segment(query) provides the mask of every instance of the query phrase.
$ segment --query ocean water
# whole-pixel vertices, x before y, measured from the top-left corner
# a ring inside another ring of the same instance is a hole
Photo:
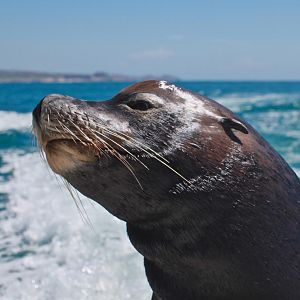
[[[125,224],[107,213],[104,209],[82,196],[82,201],[94,227],[84,223],[73,201],[58,177],[53,174],[42,160],[33,142],[31,131],[31,111],[42,97],[50,93],[61,93],[84,99],[109,99],[128,83],[33,84],[0,84],[0,299],[10,300],[25,299],[31,300],[38,299],[95,299],[99,300],[150,299],[151,292],[145,276],[142,257],[131,247],[126,235]],[[179,82],[178,85],[213,98],[231,109],[249,122],[263,135],[288,162],[299,176],[300,174],[300,82]]]

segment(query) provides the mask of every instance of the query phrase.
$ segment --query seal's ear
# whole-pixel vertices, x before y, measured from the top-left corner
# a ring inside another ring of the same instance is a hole
[[[232,128],[233,129],[237,130],[245,134],[248,134],[248,130],[245,125],[235,119],[223,117],[223,118],[220,119],[219,122],[222,126],[226,134],[234,141],[240,144],[242,144],[241,140],[232,132]]]
[[[221,118],[219,122],[220,122],[223,127],[232,128],[242,132],[246,134],[248,134],[248,131],[245,125],[235,119],[223,117],[224,118]]]

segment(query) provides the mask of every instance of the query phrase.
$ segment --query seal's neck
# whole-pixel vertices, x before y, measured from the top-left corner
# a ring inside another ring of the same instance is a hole
[[[198,299],[197,296],[202,295],[201,287],[215,289],[216,282],[224,283],[226,285],[230,284],[231,278],[228,278],[229,274],[235,274],[225,257],[221,257],[218,249],[218,244],[213,242],[207,236],[207,228],[213,229],[213,225],[207,221],[196,225],[192,218],[184,223],[180,222],[175,222],[172,224],[149,227],[145,227],[127,224],[128,235],[133,245],[145,257],[145,264],[146,274],[151,287],[162,299],[183,300]],[[196,290],[187,290],[187,287],[192,287]],[[199,284],[199,282],[205,283],[205,285]]]

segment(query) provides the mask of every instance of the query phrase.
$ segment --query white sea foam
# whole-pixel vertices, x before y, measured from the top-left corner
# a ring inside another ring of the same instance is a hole
[[[114,218],[97,204],[91,205],[89,200],[81,196],[94,228],[94,230],[83,223],[69,195],[63,186],[62,190],[53,175],[47,169],[37,153],[23,155],[14,152],[4,154],[5,167],[0,170],[2,172],[12,170],[14,175],[9,182],[0,182],[0,191],[9,195],[8,209],[0,213],[1,224],[0,233],[1,264],[0,275],[1,280],[0,289],[0,298],[4,300],[65,299],[95,299],[99,300],[150,299],[150,290],[144,272],[142,258],[133,248],[129,242],[127,237],[124,223]]]
[[[273,105],[285,103],[289,101],[295,102],[300,100],[300,94],[296,93],[295,94],[285,93],[263,93],[259,94],[251,93],[232,93],[220,96],[220,94],[213,95],[211,97],[232,110],[236,112],[243,110],[249,110],[253,109],[253,106],[258,107],[268,104]]]
[[[299,99],[300,95],[297,93],[293,94],[289,93],[247,93],[243,92],[245,93],[232,93],[221,96],[220,95],[221,93],[216,94],[215,97],[216,98],[222,99],[226,101],[226,100],[243,101],[241,100],[247,101],[256,102],[268,100],[272,100],[272,101],[276,100],[291,99],[289,100]]]
[[[14,130],[29,130],[31,126],[32,118],[32,117],[31,113],[19,113],[12,111],[0,111],[0,133],[1,131]]]

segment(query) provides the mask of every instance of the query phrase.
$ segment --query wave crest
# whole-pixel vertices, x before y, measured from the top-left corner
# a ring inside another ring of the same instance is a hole
[[[12,111],[0,111],[0,133],[1,131],[14,130],[30,130],[32,121],[32,117],[31,113],[20,113]]]

